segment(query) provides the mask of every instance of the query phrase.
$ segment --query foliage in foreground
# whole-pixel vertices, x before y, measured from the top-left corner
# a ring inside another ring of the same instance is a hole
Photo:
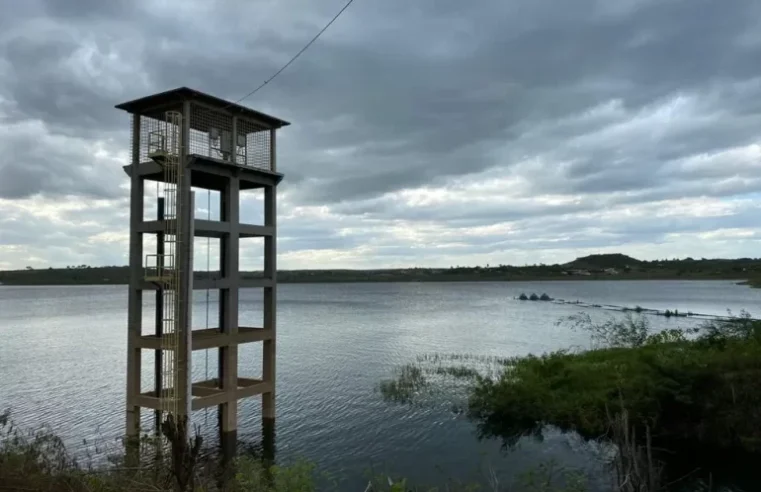
[[[178,490],[198,492],[220,490],[225,471],[211,455],[204,455],[194,465],[192,470],[193,480],[186,487],[180,487],[168,453],[160,454],[163,447],[158,439],[152,436],[145,436],[140,443],[139,461],[128,466],[124,455],[118,450],[108,456],[108,463],[100,466],[84,465],[71,457],[60,438],[45,427],[34,431],[25,431],[15,426],[7,412],[0,414],[0,491],[15,491],[121,492],[128,491],[169,491]],[[224,490],[232,492],[271,492],[280,491],[307,492],[315,490],[314,467],[305,461],[286,467],[264,466],[261,461],[252,457],[239,457],[235,464],[235,473],[224,482]]]
[[[624,408],[631,424],[643,436],[646,428],[655,440],[694,440],[707,445],[756,452],[761,450],[761,323],[744,313],[738,318],[688,330],[674,329],[652,334],[645,316],[630,314],[622,320],[596,324],[582,314],[569,320],[575,328],[589,331],[595,344],[595,349],[582,352],[560,351],[539,356],[532,355],[498,361],[500,368],[497,376],[482,373],[468,374],[467,412],[478,424],[482,435],[502,437],[509,445],[525,434],[539,435],[547,423],[594,439],[609,433],[611,420]],[[424,376],[447,371],[439,365],[433,370],[419,371],[414,385],[398,382],[393,386],[386,382],[381,388],[387,398],[405,400],[422,393],[431,382]]]
[[[108,466],[83,466],[70,456],[60,438],[45,428],[28,433],[14,426],[7,413],[0,413],[0,490],[11,492],[99,492],[152,491],[210,492],[220,490],[232,492],[312,492],[316,490],[336,490],[338,486],[319,473],[313,464],[302,461],[289,466],[265,466],[261,460],[248,456],[236,458],[233,474],[224,481],[219,480],[225,472],[211,456],[206,455],[197,461],[192,472],[194,478],[186,487],[179,487],[169,459],[157,458],[157,451],[162,448],[154,437],[145,437],[141,442],[140,462],[128,467],[122,454],[110,455]],[[558,468],[552,463],[544,463],[522,475],[517,483],[504,487],[492,473],[483,484],[465,484],[452,481],[442,490],[470,492],[483,490],[521,492],[587,492],[586,479],[582,474]],[[379,492],[436,491],[440,489],[415,487],[403,479],[395,481],[385,475],[369,479],[365,492]],[[318,486],[321,478],[326,478],[324,485]]]

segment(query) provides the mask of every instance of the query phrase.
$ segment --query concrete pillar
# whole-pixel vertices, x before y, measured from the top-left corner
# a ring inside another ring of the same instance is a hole
[[[191,350],[193,273],[194,215],[195,208],[194,195],[191,190],[191,172],[188,166],[188,146],[190,130],[190,103],[185,101],[184,106],[181,135],[180,164],[184,168],[177,192],[178,205],[177,209],[180,228],[178,248],[178,264],[180,268],[180,279],[179,288],[176,296],[180,345],[175,355],[178,366],[178,387],[174,389],[179,393],[179,414],[189,417],[191,413],[192,348]]]
[[[276,319],[277,289],[277,268],[276,257],[277,253],[276,242],[277,233],[276,194],[276,186],[266,186],[264,201],[264,225],[272,227],[272,236],[265,237],[264,266],[264,276],[272,280],[271,287],[264,287],[264,328],[271,331],[271,339],[263,342],[263,380],[270,383],[271,391],[262,395],[262,419],[275,419],[276,348]],[[276,147],[276,132],[273,128],[270,132],[270,167],[273,172],[277,170]],[[274,422],[271,427],[274,434]]]
[[[143,277],[143,248],[142,235],[138,230],[139,225],[143,222],[144,204],[144,181],[135,170],[131,175],[130,228],[129,254],[130,278],[128,297],[127,375],[126,407],[126,435],[128,444],[138,438],[140,433],[140,408],[138,404],[138,396],[140,392],[141,358],[141,352],[136,343],[142,332],[142,294],[141,285]],[[132,157],[132,163],[136,168],[139,161],[140,137],[140,117],[136,114],[133,118]]]
[[[275,423],[275,418],[264,418],[262,421],[262,457],[265,463],[269,465],[275,465],[276,446]]]
[[[160,338],[163,335],[164,321],[164,295],[162,289],[157,289],[155,295],[155,330],[156,336]],[[163,387],[163,380],[162,376],[163,368],[163,354],[162,350],[158,349],[154,351],[154,390],[156,395],[160,397]],[[163,266],[163,256],[165,251],[164,244],[164,233],[162,232],[157,234],[157,245],[156,249],[157,259],[157,266],[161,272]],[[165,217],[165,197],[160,197],[157,201],[157,220],[163,221]],[[154,420],[155,432],[157,435],[161,433],[160,425],[162,416],[160,410],[154,410]]]
[[[263,342],[263,381],[270,383],[270,392],[262,394],[262,415],[264,419],[275,419],[275,408],[276,354],[276,313],[277,293],[276,238],[276,186],[266,186],[265,190],[264,205],[265,225],[272,227],[272,235],[265,237],[264,258],[264,276],[272,280],[271,287],[264,287],[264,303],[263,307],[264,321],[264,328],[271,331],[271,339]]]
[[[220,290],[220,328],[223,333],[233,336],[238,332],[239,282],[239,225],[240,221],[239,204],[240,183],[238,177],[230,177],[221,195],[221,220],[230,224],[230,234],[223,237],[221,247],[220,269],[224,278],[228,279],[228,288]],[[237,446],[237,401],[238,359],[238,344],[232,344],[219,348],[219,380],[221,387],[227,394],[227,401],[219,406],[220,442],[225,456],[233,456]]]

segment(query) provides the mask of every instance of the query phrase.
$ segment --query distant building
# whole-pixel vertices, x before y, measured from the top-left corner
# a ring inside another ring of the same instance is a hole
[[[619,273],[619,271],[617,269],[613,268],[607,268],[603,270],[606,275],[618,275]]]

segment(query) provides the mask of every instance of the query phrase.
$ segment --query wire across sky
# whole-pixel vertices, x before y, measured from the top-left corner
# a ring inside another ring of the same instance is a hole
[[[297,59],[329,28],[354,1],[355,0],[348,0],[347,2],[327,24],[296,54],[285,64],[271,76],[253,90],[234,102],[235,105],[250,97],[268,84],[293,63]]]

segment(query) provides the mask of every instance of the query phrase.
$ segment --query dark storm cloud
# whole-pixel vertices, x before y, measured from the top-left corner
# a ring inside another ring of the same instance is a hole
[[[541,222],[573,248],[663,237],[667,229],[696,231],[689,218],[670,220],[656,226],[634,222],[604,225],[612,232],[579,239],[567,232],[593,227],[586,217],[598,211],[678,198],[739,196],[761,190],[757,155],[751,150],[761,127],[761,3],[753,0],[573,0],[520,0],[465,3],[452,0],[390,1],[356,1],[309,51],[246,104],[293,122],[282,133],[278,148],[287,208],[324,204],[361,232],[335,232],[342,224],[296,218],[283,220],[283,246],[293,253],[301,249],[348,249],[383,240],[384,221],[434,222],[458,229],[510,221],[524,234],[519,238],[486,239],[472,253],[524,247],[530,234],[542,239],[531,248],[554,248],[553,238],[542,236]],[[297,0],[259,2],[33,0],[0,3],[0,194],[0,198],[79,196],[123,200],[126,178],[120,168],[129,139],[128,118],[113,105],[149,93],[186,85],[234,100],[248,92],[286,63],[343,4],[343,0],[318,2]],[[474,185],[482,174],[487,179],[519,178],[521,186],[507,188],[512,199],[462,203],[454,199],[423,206],[404,201],[398,192],[423,186],[461,195],[480,193]],[[703,227],[720,227],[722,219],[696,221]],[[567,196],[574,200],[542,201],[544,195]],[[739,214],[736,227],[751,227],[746,216]],[[111,227],[122,222],[104,217]]]
[[[47,135],[43,125],[23,124],[10,126],[4,129],[4,134],[0,139],[0,155],[4,156],[0,164],[0,198],[24,198],[40,193],[51,196],[78,195],[90,198],[116,198],[122,196],[127,192],[118,186],[123,182],[117,161],[112,157],[96,156],[97,149],[84,140],[64,137]]]
[[[105,2],[98,0],[68,0],[64,2],[56,0],[45,0],[41,2],[41,7],[48,16],[63,19],[69,19],[77,21],[94,18],[99,19],[105,17],[116,17],[130,13],[134,11],[132,7],[137,3],[133,0],[112,0]]]
[[[313,146],[371,142],[380,147],[384,142],[398,151],[388,159],[361,152],[349,167],[342,162],[322,167],[333,174],[322,173],[319,187],[305,181],[302,191],[307,198],[318,201],[372,194],[417,185],[434,177],[463,175],[493,166],[510,166],[524,154],[546,151],[565,142],[549,138],[527,143],[520,138],[523,130],[582,111],[612,98],[621,99],[629,117],[651,104],[664,103],[688,90],[700,97],[720,82],[742,81],[759,74],[753,60],[761,59],[760,45],[737,47],[737,34],[751,29],[758,20],[755,3],[687,2],[647,3],[627,16],[597,18],[514,32],[507,28],[485,32],[491,36],[476,48],[469,59],[430,60],[397,54],[401,59],[368,57],[362,44],[324,55],[342,76],[329,81],[336,88],[320,87],[321,98],[307,101],[310,84],[319,86],[322,81],[293,75],[270,93],[301,94],[299,105],[319,119],[321,114],[345,111],[360,115],[357,120],[315,141],[307,139]],[[586,144],[575,182],[566,182],[560,191],[597,191],[628,190],[648,187],[663,160],[748,142],[758,117],[757,113],[741,122],[731,112],[713,121],[711,127],[685,130],[674,138],[644,149],[641,134],[623,148],[611,147],[603,140]],[[502,160],[489,155],[496,143],[512,148]],[[616,154],[640,146],[639,153],[616,165]],[[298,72],[317,71],[321,58],[299,66]],[[714,105],[738,104],[737,98],[725,93]],[[543,189],[544,176],[535,176],[534,187]],[[758,83],[745,90],[745,97],[758,92]],[[632,167],[639,167],[642,177],[635,176]],[[481,100],[473,99],[481,91]]]
[[[756,73],[752,61],[759,56],[758,46],[737,46],[737,35],[754,27],[753,3],[679,2],[644,2],[628,11],[607,13],[595,2],[579,2],[564,23],[548,2],[515,2],[515,9],[490,8],[473,10],[422,3],[422,15],[408,15],[416,10],[399,2],[350,10],[337,29],[343,36],[326,39],[258,97],[296,123],[301,145],[292,151],[284,147],[284,162],[293,164],[296,178],[321,177],[319,184],[304,180],[303,198],[321,201],[364,196],[427,182],[436,177],[465,174],[496,165],[512,164],[489,157],[490,145],[515,141],[524,127],[577,112],[608,98],[620,98],[633,111],[683,90],[699,90],[718,78],[739,81]],[[157,30],[163,19],[135,6],[133,15],[142,15],[144,28],[153,32],[155,49],[146,50],[142,61],[155,86],[163,88],[188,83],[232,96],[243,93],[253,80],[261,80],[299,47],[302,40],[279,36],[274,28],[267,35],[242,33],[237,48],[226,35],[205,38],[185,29]],[[610,156],[601,155],[590,164],[592,183],[578,185],[577,191],[593,191],[609,185],[631,190],[637,183],[613,169],[600,177],[598,170],[610,168]],[[348,159],[325,159],[318,175],[301,163],[304,153],[350,146],[359,149]],[[380,35],[353,38],[361,14],[376,16],[361,19],[368,32]],[[325,121],[348,115],[343,125],[333,125],[329,131],[320,131]],[[205,24],[225,26],[219,10],[204,19]],[[174,42],[164,48],[162,41],[174,35]],[[697,142],[712,141],[701,135],[693,135]],[[436,52],[439,44],[452,51]],[[519,15],[525,23],[504,15]],[[459,26],[453,33],[447,21]]]
[[[757,27],[759,6],[753,1],[721,2],[712,1],[616,2],[577,1],[572,8],[558,10],[556,2],[526,0],[469,7],[459,3],[358,2],[314,49],[250,102],[261,101],[292,121],[300,142],[294,149],[283,148],[283,162],[293,168],[303,200],[321,201],[352,199],[425,183],[437,177],[462,175],[513,162],[491,156],[494,145],[520,144],[521,129],[585,110],[612,97],[622,100],[631,112],[682,91],[700,91],[716,80],[743,80],[759,75],[753,60],[761,59],[761,46],[738,43],[740,35]],[[118,113],[112,109],[115,98],[189,84],[230,97],[243,93],[267,76],[303,44],[305,36],[277,29],[289,24],[284,7],[274,4],[240,12],[274,18],[271,28],[245,30],[246,23],[231,22],[228,9],[187,5],[189,25],[169,22],[171,9],[152,8],[147,2],[44,2],[41,7],[51,23],[41,37],[17,37],[6,43],[6,56],[16,71],[15,83],[7,91],[30,116],[74,128],[118,129]],[[570,189],[583,192],[611,189],[627,190],[652,184],[632,176],[631,162],[617,166],[604,152],[577,169],[581,181]],[[60,70],[61,60],[81,52],[84,46],[101,57],[115,56],[105,76]],[[311,153],[350,146],[356,149],[348,158],[324,159],[318,173],[304,160]],[[303,14],[294,19],[310,28],[320,17]],[[345,121],[321,132],[324,122],[343,116]],[[732,132],[720,143],[727,145],[743,137]],[[693,149],[676,146],[669,155],[684,155]],[[701,134],[683,136],[700,142],[715,141]],[[118,78],[119,85],[105,83],[97,77]],[[195,8],[204,16],[191,18]]]

